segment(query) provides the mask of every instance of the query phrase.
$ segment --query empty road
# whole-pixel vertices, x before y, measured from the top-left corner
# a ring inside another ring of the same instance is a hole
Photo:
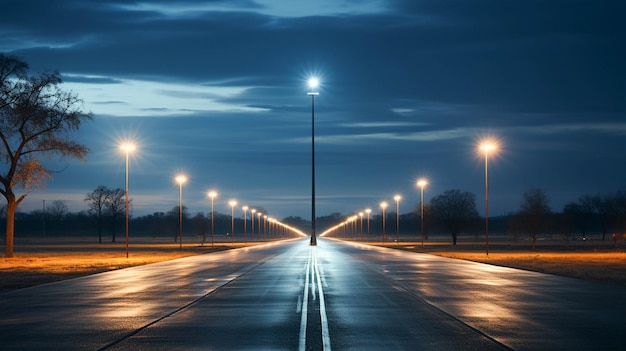
[[[621,350],[624,344],[623,330],[626,319],[626,288],[612,284],[596,283],[495,266],[320,238],[317,247],[310,247],[307,239],[294,240],[191,257],[104,273],[0,294],[0,347],[4,350],[30,349],[85,350],[455,350]]]

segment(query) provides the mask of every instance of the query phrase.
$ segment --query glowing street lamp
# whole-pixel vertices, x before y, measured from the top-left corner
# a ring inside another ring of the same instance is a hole
[[[136,145],[128,143],[120,146],[121,150],[125,151],[125,170],[126,168],[125,177],[125,225],[126,247],[126,259],[129,255],[129,195],[129,152],[134,151]]]
[[[489,152],[496,150],[497,146],[496,144],[490,141],[486,141],[480,145],[480,149],[484,151],[485,155],[485,214],[486,220],[485,218],[486,236],[486,255],[488,255],[489,249],[489,243],[488,210],[488,188],[489,190],[488,183],[488,160]]]
[[[208,196],[210,197],[211,201],[211,230],[212,248],[214,245],[214,198],[218,195],[216,191],[211,190],[211,191],[208,192]]]
[[[255,217],[256,209],[251,209],[251,237],[252,239],[250,240],[254,240],[254,227]]]
[[[258,232],[257,237],[260,241],[261,231],[261,218],[263,214],[259,211],[258,213],[257,211],[258,223],[257,230]]]
[[[359,212],[358,214],[360,218],[360,225],[359,240],[362,240],[363,228],[363,218],[364,214],[363,212]]]
[[[312,105],[312,116],[311,120],[312,132],[312,146],[311,150],[312,154],[311,160],[312,164],[312,204],[311,221],[312,219],[311,234],[310,245],[313,246],[317,245],[315,222],[316,218],[315,211],[315,146],[314,109],[315,103],[314,105],[315,96],[319,95],[317,88],[319,84],[318,78],[311,77],[308,81],[309,92],[307,94],[311,96]]]
[[[382,210],[382,229],[383,245],[384,243],[386,238],[385,229],[385,209],[386,209],[388,205],[386,201],[385,203],[384,201],[380,203],[380,206]]]
[[[231,238],[233,245],[234,243],[234,208],[237,204],[237,201],[235,200],[231,200],[230,199],[229,204],[231,208],[231,234],[232,238]]]
[[[267,215],[263,215],[263,237],[265,240],[266,233],[267,221],[268,217]]]
[[[396,233],[397,241],[399,244],[399,201],[400,201],[402,197],[399,195],[395,195],[394,198],[396,205]]]
[[[182,175],[178,175],[175,179],[179,184],[179,237],[180,249],[182,252],[182,215],[183,211],[182,206],[182,191],[183,185],[187,180],[186,176],[181,174]]]
[[[245,245],[247,241],[246,237],[247,227],[246,229],[247,221],[247,214],[248,206],[243,206],[242,209],[244,213],[244,243]]]
[[[369,208],[368,207],[365,211],[365,212],[367,215],[367,233],[369,239],[370,233],[370,214],[372,210]]]
[[[420,211],[421,225],[422,247],[424,246],[424,239],[425,235],[424,228],[424,187],[428,184],[426,180],[422,178],[417,181],[417,186],[421,187],[420,188]]]

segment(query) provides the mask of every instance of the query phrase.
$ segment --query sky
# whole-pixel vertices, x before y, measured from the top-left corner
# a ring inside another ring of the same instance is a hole
[[[484,138],[496,139],[499,148],[489,156],[489,214],[497,215],[518,211],[524,191],[538,187],[547,193],[553,212],[584,195],[626,190],[626,22],[622,20],[626,5],[617,0],[447,0],[296,0],[129,1],[123,0],[3,0],[0,13],[0,52],[20,56],[30,64],[31,73],[58,69],[64,79],[63,88],[78,94],[93,117],[74,137],[92,150],[85,163],[69,160],[47,162],[54,173],[46,188],[29,194],[19,209],[26,212],[41,208],[43,201],[64,200],[71,211],[87,210],[84,196],[101,184],[113,188],[125,187],[125,156],[119,149],[120,143],[130,139],[137,145],[129,161],[129,191],[135,216],[167,211],[178,205],[179,187],[173,178],[183,172],[190,179],[183,186],[183,202],[191,214],[211,211],[207,191],[216,189],[215,211],[230,214],[229,200],[237,199],[236,216],[242,216],[241,205],[262,208],[272,217],[311,216],[311,100],[306,83],[312,75],[320,79],[319,95],[315,97],[316,215],[339,212],[346,215],[368,208],[379,214],[381,201],[388,201],[395,212],[393,196],[400,193],[399,213],[411,212],[419,203],[418,177],[429,180],[424,193],[426,202],[452,188],[475,193],[480,214],[485,212],[485,157],[477,147]]]

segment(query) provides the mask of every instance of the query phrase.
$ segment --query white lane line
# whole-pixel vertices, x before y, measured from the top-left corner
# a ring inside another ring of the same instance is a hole
[[[331,345],[328,324],[327,316],[326,314],[325,303],[322,284],[318,267],[317,255],[314,255],[314,264],[317,281],[319,294],[320,312],[322,331],[323,350],[327,351],[331,351]]]
[[[307,261],[306,270],[303,298],[301,313],[300,333],[299,338],[299,350],[304,351],[306,347],[306,340],[307,318],[308,295],[309,283],[309,268],[311,265],[311,253],[309,250],[309,256]]]
[[[314,274],[316,266],[317,265],[313,264],[311,266],[311,290],[312,300],[315,301],[316,299],[316,294],[315,287],[316,289],[315,278],[315,274]],[[316,259],[315,253],[315,249],[313,247],[311,250],[311,255],[313,259]]]

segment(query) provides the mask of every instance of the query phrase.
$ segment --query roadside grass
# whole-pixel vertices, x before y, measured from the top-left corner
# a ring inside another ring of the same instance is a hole
[[[0,257],[0,292],[8,291],[68,279],[114,270],[170,260],[184,257],[231,249],[235,247],[230,243],[217,243],[213,246],[209,243],[202,246],[195,242],[185,243],[181,251],[179,244],[164,239],[144,239],[139,243],[133,243],[129,249],[129,257],[126,258],[125,243],[106,243],[100,244],[74,238],[59,238],[47,239],[25,240],[16,245],[15,257],[10,258]],[[236,242],[234,246],[242,246]]]
[[[242,247],[243,243],[217,242],[213,246],[209,243],[202,246],[197,242],[185,242],[181,251],[179,243],[173,243],[170,238],[148,238],[131,244],[128,258],[126,258],[124,243],[108,243],[98,244],[85,239],[67,238],[26,239],[16,244],[15,258],[0,257],[0,292],[8,291],[118,269],[170,260],[183,257]],[[580,243],[567,247],[557,243],[543,243],[535,252],[524,244],[499,243],[493,244],[487,256],[483,244],[475,243],[462,243],[453,246],[439,242],[431,242],[422,247],[418,242],[403,242],[401,243],[388,243],[387,247],[485,263],[595,281],[612,282],[626,287],[626,254],[625,250],[606,245]],[[375,242],[363,242],[372,245],[381,245]],[[259,243],[247,243],[253,245]]]

